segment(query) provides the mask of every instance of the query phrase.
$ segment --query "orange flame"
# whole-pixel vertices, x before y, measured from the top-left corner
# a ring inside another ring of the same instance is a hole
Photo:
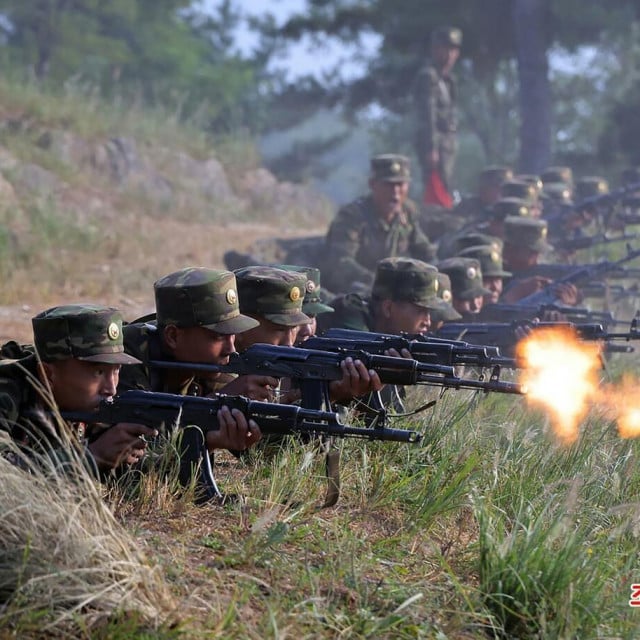
[[[571,444],[578,439],[580,421],[585,417],[589,407],[589,401],[595,397],[598,385],[597,371],[600,365],[599,355],[600,349],[599,344],[581,342],[573,329],[565,327],[537,329],[518,344],[518,356],[525,364],[523,375],[523,381],[528,391],[527,396],[529,402],[546,408],[550,412],[553,430],[563,443]]]
[[[640,398],[638,398],[638,392],[640,385],[638,380],[629,375],[625,376],[620,384],[615,386],[611,385],[603,389],[603,402],[616,419],[619,435],[623,438],[632,438],[640,436]]]

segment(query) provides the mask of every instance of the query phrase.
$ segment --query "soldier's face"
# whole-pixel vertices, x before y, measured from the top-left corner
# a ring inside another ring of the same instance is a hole
[[[60,410],[65,411],[90,411],[96,409],[102,400],[111,398],[115,395],[119,377],[120,365],[88,362],[70,358],[70,359],[49,363],[43,363],[43,370],[49,382],[55,400]]]
[[[259,326],[242,333],[238,335],[238,351],[241,352],[253,344],[260,343],[284,346],[294,346],[299,328],[298,326],[293,327],[277,324],[259,316],[252,316],[260,322]]]
[[[446,72],[450,71],[454,66],[458,59],[461,51],[457,48],[444,45],[435,45],[433,48],[433,57],[437,67]]]
[[[412,302],[404,301],[383,300],[380,306],[379,318],[377,320],[375,330],[380,332],[397,334],[405,332],[408,333],[424,333],[430,330],[431,326],[431,318],[429,310]]]
[[[463,315],[475,314],[480,312],[483,306],[483,296],[463,300],[455,297],[453,299],[453,305],[456,311]]]
[[[505,243],[503,250],[503,257],[508,269],[522,270],[530,268],[537,265],[540,253],[537,251],[523,247],[517,247],[509,243]]]
[[[503,290],[503,281],[501,277],[493,277],[483,276],[483,286],[488,289],[491,293],[484,297],[484,303],[497,303],[501,294]]]
[[[303,346],[303,342],[312,337],[316,334],[317,326],[317,321],[315,316],[308,316],[311,318],[311,322],[307,324],[301,325],[298,330],[295,342],[296,346]]]
[[[169,347],[176,360],[182,362],[192,362],[210,364],[227,364],[230,354],[235,351],[235,335],[219,334],[203,327],[197,327],[179,328],[171,325],[165,328],[165,342]]]
[[[408,195],[409,186],[409,182],[391,182],[373,179],[369,183],[374,205],[379,216],[385,219],[389,219],[400,212],[403,204],[406,200]]]
[[[495,204],[500,197],[500,187],[492,184],[488,184],[482,186],[479,191],[479,196],[482,202],[487,205],[491,205]]]

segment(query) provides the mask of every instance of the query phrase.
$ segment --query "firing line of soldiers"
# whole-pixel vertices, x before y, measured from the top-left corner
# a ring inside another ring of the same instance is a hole
[[[524,198],[499,197],[477,222],[470,221],[469,202],[451,215],[464,223],[441,238],[438,248],[428,240],[408,199],[409,165],[405,157],[387,153],[371,160],[370,194],[341,209],[328,232],[324,252],[326,273],[336,294],[329,296],[320,286],[318,267],[251,265],[232,272],[190,267],[161,278],[154,285],[156,308],[152,315],[126,325],[117,310],[93,305],[64,305],[44,311],[33,319],[33,346],[5,345],[0,363],[0,427],[12,437],[23,452],[56,450],[60,426],[50,411],[91,411],[102,401],[132,389],[188,396],[207,397],[222,393],[266,401],[297,402],[300,391],[282,386],[280,379],[267,373],[237,376],[198,369],[187,365],[225,365],[235,351],[243,352],[256,343],[286,347],[303,344],[306,337],[335,326],[386,334],[421,334],[439,329],[446,322],[481,319],[484,305],[519,299],[543,282],[539,276],[526,277],[526,270],[537,264],[539,256],[549,250],[546,222]],[[124,465],[136,465],[144,458],[149,438],[157,436],[157,429],[144,424],[120,423],[104,428],[74,423],[72,431],[84,448],[88,468],[103,476]],[[236,409],[221,406],[216,415],[218,429],[206,431],[206,450],[244,451],[255,446],[262,437],[260,425]],[[346,357],[340,364],[342,376],[328,384],[330,401],[345,404],[378,392],[384,387],[377,372],[356,358]],[[496,183],[500,173],[505,193],[512,194],[524,184],[529,194],[538,189],[533,179],[514,182],[507,169],[492,168],[482,173],[481,184]],[[555,292],[568,307],[580,300],[574,285],[564,285]],[[181,368],[157,368],[150,364],[160,360],[187,364]]]

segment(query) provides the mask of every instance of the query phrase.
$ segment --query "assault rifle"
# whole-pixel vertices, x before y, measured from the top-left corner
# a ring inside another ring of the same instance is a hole
[[[143,424],[154,427],[166,424],[169,428],[183,426],[179,450],[180,458],[179,481],[183,487],[190,483],[197,468],[199,473],[196,501],[200,503],[223,498],[213,475],[210,455],[206,447],[206,432],[219,429],[217,413],[223,406],[239,409],[248,420],[254,419],[263,433],[288,435],[353,437],[375,440],[417,443],[421,437],[417,432],[383,427],[361,428],[341,424],[337,413],[308,409],[293,405],[277,404],[250,400],[241,396],[196,397],[144,391],[128,391],[110,401],[102,401],[97,410],[90,412],[61,412],[62,419],[74,422],[113,424],[124,422]]]
[[[287,377],[300,384],[303,406],[316,409],[329,408],[330,404],[328,383],[334,380],[341,380],[343,376],[341,362],[347,357],[361,360],[367,368],[375,370],[383,383],[396,385],[435,384],[441,383],[450,386],[454,386],[455,378],[453,367],[434,364],[425,364],[409,359],[372,354],[359,350],[336,352],[263,344],[254,344],[243,352],[232,354],[228,365],[221,365],[168,361],[149,361],[150,366],[169,369],[179,369],[212,373],[225,372],[241,375],[261,374],[278,378]]]
[[[527,306],[534,305],[559,304],[555,294],[555,287],[559,284],[572,284],[578,286],[582,283],[594,281],[606,275],[609,271],[616,270],[624,264],[640,256],[640,249],[633,250],[630,245],[627,245],[627,255],[616,261],[603,261],[591,265],[578,267],[573,271],[545,287],[540,291],[524,297],[515,304]]]
[[[483,306],[478,320],[500,322],[522,320],[533,320],[537,318],[543,318],[547,312],[553,312],[561,314],[570,322],[581,323],[598,323],[606,327],[610,325],[620,324],[620,321],[616,320],[611,313],[603,311],[593,311],[589,309],[555,304],[524,304],[520,302],[512,304],[498,303]]]
[[[408,350],[413,358],[419,362],[452,366],[467,365],[483,368],[496,366],[512,368],[514,364],[512,359],[502,357],[495,346],[477,343],[473,344],[459,340],[445,338],[440,336],[416,334],[403,334],[399,335],[331,328],[323,336],[310,338],[304,343],[310,348],[323,348],[327,350],[346,349],[360,349],[373,353],[383,353],[391,348],[399,352],[404,349]]]
[[[518,321],[507,323],[496,322],[490,323],[446,323],[438,331],[437,335],[444,338],[463,338],[473,344],[494,344],[506,353],[512,353],[518,340],[515,333],[518,328],[525,327],[532,329],[566,328],[574,331],[580,339],[587,341],[606,341],[606,353],[629,353],[634,351],[633,346],[614,344],[610,341],[619,340],[633,340],[640,339],[640,332],[638,328],[638,319],[634,318],[631,322],[629,331],[625,333],[611,333],[606,331],[601,324],[589,323]]]
[[[547,263],[545,264],[539,264],[529,268],[519,273],[522,277],[537,276],[549,278],[555,280],[565,277],[578,269],[591,268],[599,263],[567,264],[556,263],[558,264]],[[636,268],[621,267],[615,268],[611,268],[606,274],[606,279],[613,279],[640,278],[640,269]]]
[[[603,245],[615,243],[623,241],[635,240],[639,238],[640,234],[629,234],[625,233],[617,236],[609,236],[603,233],[592,236],[579,236],[571,238],[558,239],[554,239],[553,244],[554,249],[560,251],[566,251],[571,252],[583,249],[587,249]]]
[[[611,192],[586,198],[575,204],[559,206],[556,211],[550,214],[546,211],[544,216],[550,224],[558,222],[573,212],[588,209],[594,210],[598,212],[606,211],[606,213],[600,215],[604,228],[607,228],[615,206],[629,194],[634,192],[640,190],[640,182],[626,184],[622,187]]]

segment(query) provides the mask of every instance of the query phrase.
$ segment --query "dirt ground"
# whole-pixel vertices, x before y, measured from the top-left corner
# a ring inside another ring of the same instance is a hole
[[[0,305],[0,341],[15,340],[26,343],[31,340],[31,318],[44,309],[62,303],[91,302],[118,306],[126,320],[131,321],[153,310],[153,282],[163,275],[187,266],[205,266],[224,269],[223,254],[230,249],[248,253],[256,240],[263,238],[304,236],[324,233],[326,229],[281,229],[272,224],[243,222],[218,224],[206,223],[186,224],[180,221],[168,219],[154,220],[142,218],[135,235],[117,239],[117,245],[94,254],[61,256],[59,262],[67,261],[58,274],[51,274],[52,283],[42,283],[42,274],[20,271],[12,275],[12,289],[19,288],[20,303]],[[138,242],[137,235],[144,238],[144,247]]]

